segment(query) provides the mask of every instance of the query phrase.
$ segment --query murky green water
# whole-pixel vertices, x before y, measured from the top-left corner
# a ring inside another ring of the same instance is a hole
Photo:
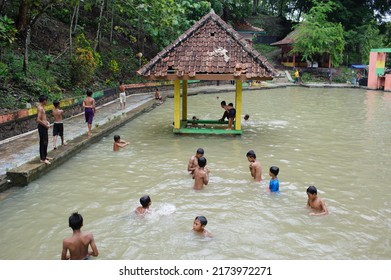
[[[390,193],[391,171],[391,93],[353,89],[321,89],[287,88],[280,89],[244,92],[243,103],[243,114],[250,114],[250,121],[243,125],[243,136],[177,135],[172,134],[173,100],[169,99],[162,105],[129,123],[79,154],[57,169],[0,202],[0,259],[59,259],[63,238],[70,236],[72,232],[68,225],[68,217],[75,210],[84,216],[84,230],[93,232],[100,254],[99,259],[324,259],[391,259],[391,197]],[[189,116],[210,119],[221,117],[220,101],[234,102],[234,92],[221,94],[208,94],[189,97]],[[203,147],[211,171],[209,185],[199,192],[192,189],[193,181],[186,171],[187,163],[198,147]],[[310,185],[315,185],[330,210],[329,216],[313,217],[308,215],[305,190]],[[246,155],[249,149],[255,150],[263,168],[264,181],[260,184],[251,180]],[[193,219],[198,215],[205,215],[208,219],[207,227],[215,236],[210,239],[200,238],[191,232]],[[137,219],[132,212],[139,205],[138,200],[144,193],[152,197],[152,214],[144,219]],[[280,195],[271,195],[268,190],[268,168],[272,165],[280,166]],[[113,134],[120,134],[123,139],[131,141],[131,145],[116,154],[112,152]]]

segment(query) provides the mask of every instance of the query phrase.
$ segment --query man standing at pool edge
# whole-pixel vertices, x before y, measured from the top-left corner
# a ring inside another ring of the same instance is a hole
[[[40,149],[39,147],[40,155],[40,161],[41,163],[50,164],[50,158],[47,157],[48,139],[48,129],[50,128],[50,124],[47,120],[46,113],[44,107],[47,104],[48,98],[46,95],[43,95],[39,96],[39,104],[37,108],[38,112],[36,122],[37,120],[38,125],[39,139],[39,143]]]

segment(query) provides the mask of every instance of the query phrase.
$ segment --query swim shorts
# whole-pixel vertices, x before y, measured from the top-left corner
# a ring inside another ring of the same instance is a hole
[[[126,93],[125,92],[121,92],[119,96],[120,100],[120,103],[125,103],[126,101]]]
[[[55,122],[53,126],[53,136],[54,136],[58,135],[62,137],[63,136],[64,126],[63,128],[63,123],[57,123]]]
[[[85,119],[87,123],[88,121],[88,124],[92,124],[93,119],[94,115],[94,110],[91,108],[85,108]]]

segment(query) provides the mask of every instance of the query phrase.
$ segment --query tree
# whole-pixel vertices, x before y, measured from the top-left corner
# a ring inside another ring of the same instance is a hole
[[[303,59],[313,61],[314,56],[318,54],[325,53],[329,54],[332,62],[335,67],[339,66],[343,60],[343,52],[345,44],[343,29],[341,23],[334,23],[327,21],[327,14],[331,12],[335,6],[333,2],[329,1],[330,2],[323,2],[317,3],[314,7],[310,9],[303,22],[294,27],[297,33],[293,45],[292,53],[301,53]]]
[[[21,35],[22,33],[24,44],[24,51],[23,70],[25,74],[27,74],[29,57],[29,48],[31,40],[31,31],[34,26],[41,16],[52,6],[61,2],[61,0],[51,0],[43,1],[24,0],[20,1],[17,28]]]

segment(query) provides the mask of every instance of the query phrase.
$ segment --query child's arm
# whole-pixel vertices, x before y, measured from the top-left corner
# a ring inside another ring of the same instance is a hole
[[[91,234],[90,246],[91,246],[92,251],[89,252],[89,255],[96,257],[100,254],[99,253],[96,245],[94,239],[93,235]]]
[[[61,257],[61,260],[67,260],[71,257],[67,256],[67,247],[64,241],[63,242]]]
[[[205,172],[203,177],[203,181],[204,185],[208,185],[209,177],[207,172]]]
[[[193,158],[190,158],[190,159],[188,163],[188,169],[186,169],[190,172],[194,172],[195,168],[191,166],[193,166]]]

